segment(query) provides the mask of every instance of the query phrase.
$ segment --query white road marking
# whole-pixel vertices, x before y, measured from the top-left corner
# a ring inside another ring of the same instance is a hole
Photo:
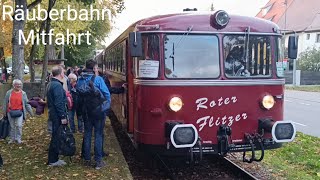
[[[306,125],[292,121],[293,123],[298,125],[306,127],[308,125]]]
[[[311,104],[305,103],[300,102],[300,104],[309,106]]]
[[[292,102],[294,101],[286,100],[286,99],[283,101],[288,102]]]

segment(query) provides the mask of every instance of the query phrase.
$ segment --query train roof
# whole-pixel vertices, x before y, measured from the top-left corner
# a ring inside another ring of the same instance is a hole
[[[250,32],[261,33],[276,33],[280,35],[280,33],[274,31],[280,28],[274,23],[270,21],[263,19],[254,17],[250,17],[237,15],[230,15],[230,20],[226,27],[222,29],[217,29],[210,25],[210,17],[216,12],[190,12],[182,13],[162,15],[155,16],[143,19],[138,21],[134,23],[125,30],[110,46],[111,46],[117,41],[122,39],[127,36],[129,32],[136,31],[157,31],[161,32],[166,31],[182,31],[186,32],[192,26],[191,34],[193,32],[218,32],[216,33],[223,32],[229,33],[236,32],[245,32],[248,27],[250,27]]]

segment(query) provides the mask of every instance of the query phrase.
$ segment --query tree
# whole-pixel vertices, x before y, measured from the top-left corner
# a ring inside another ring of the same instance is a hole
[[[13,25],[12,21],[8,18],[5,18],[5,20],[3,20],[3,13],[2,15],[3,10],[3,6],[4,4],[9,5],[13,3],[10,1],[4,0],[6,1],[0,1],[0,48],[1,46],[4,50],[4,57],[6,57],[11,56],[12,52],[12,45],[11,41],[12,37],[12,31]]]
[[[25,23],[25,19],[20,17],[22,16],[17,14],[19,14],[23,13],[23,16],[26,17],[26,10],[29,9],[29,10],[33,8],[42,1],[40,0],[36,0],[27,6],[27,1],[25,0],[15,0],[15,12],[13,16],[15,17],[13,21],[12,38],[12,65],[13,75],[14,77],[23,81],[23,73],[25,61],[24,60],[24,51],[25,45],[23,40],[20,44],[19,41],[19,31],[25,32],[24,31]]]
[[[299,56],[297,63],[298,67],[300,70],[309,71],[320,71],[320,49],[316,49],[315,47],[311,48],[313,49],[309,48],[300,54],[300,58]]]
[[[21,42],[21,44],[19,44],[19,30],[23,31],[24,30],[25,20],[20,16],[18,21],[18,18],[14,18],[13,23],[12,42],[12,60],[13,58],[12,65],[13,77],[19,79],[23,81],[23,72],[24,66],[21,65],[24,64],[24,42]],[[15,11],[14,15],[15,17],[18,11],[18,10],[23,12],[25,18],[26,14],[27,4],[26,0],[15,0]]]
[[[99,41],[102,41],[106,35],[110,32],[111,27],[111,19],[106,18],[104,21],[98,20],[96,16],[93,21],[80,21],[82,20],[68,21],[65,17],[65,19],[56,21],[52,21],[48,18],[44,21],[28,21],[26,27],[25,25],[23,31],[26,37],[32,29],[38,33],[42,32],[44,29],[47,33],[49,29],[54,29],[54,33],[60,33],[66,36],[66,32],[68,29],[70,33],[78,34],[79,33],[89,31],[92,35],[90,41],[92,45],[87,45],[82,43],[82,45],[78,45],[70,44],[65,46],[66,52],[68,59],[67,64],[74,65],[78,63],[82,63],[85,59],[91,55],[92,50],[94,50],[96,45],[100,45]],[[93,8],[98,9],[106,8],[110,10],[113,16],[116,16],[116,14],[121,12],[124,8],[123,0],[105,0],[101,1],[89,0],[58,0],[60,1],[52,0],[33,0],[33,2],[29,2],[29,6],[35,7],[37,4],[41,3],[42,7],[45,7],[49,13],[49,8],[61,9],[65,9],[69,5],[73,8],[79,11],[81,9],[88,9],[89,5],[93,5]],[[29,52],[29,57],[24,60],[29,61],[31,73],[31,81],[34,81],[34,75],[33,60],[36,55],[39,59],[44,59],[43,66],[43,70],[41,79],[42,85],[42,92],[44,92],[45,82],[47,70],[47,60],[51,58],[48,57],[49,52],[48,46],[38,45],[33,45],[23,46],[26,48],[25,52]],[[61,46],[54,46],[58,51]],[[35,9],[35,13],[39,13],[36,7]],[[16,63],[21,65],[21,62]],[[22,58],[15,58],[18,59],[24,59]],[[42,42],[42,39],[39,40]],[[47,42],[47,39],[44,41]]]
[[[43,63],[43,68],[41,80],[40,92],[40,96],[41,95],[43,99],[45,95],[45,89],[47,73],[47,69],[49,57],[50,53],[49,52],[50,48],[49,47],[53,45],[51,44],[49,44],[49,36],[46,36],[45,39],[46,44],[45,47],[45,55]],[[51,18],[48,16],[46,20],[45,26],[46,32],[46,34],[48,34],[51,28]],[[49,15],[56,2],[56,0],[49,0],[48,10],[48,12]]]

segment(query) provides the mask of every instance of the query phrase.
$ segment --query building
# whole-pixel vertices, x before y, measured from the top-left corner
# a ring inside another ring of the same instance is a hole
[[[297,34],[299,39],[298,48],[298,55],[302,52],[309,48],[320,48],[320,0],[270,0],[259,12],[256,16],[257,17],[269,20],[279,25],[280,29],[285,33],[286,41],[288,40],[288,36],[293,34],[295,31]]]

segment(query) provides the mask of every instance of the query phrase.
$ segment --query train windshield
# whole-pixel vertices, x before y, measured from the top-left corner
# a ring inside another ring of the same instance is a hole
[[[218,38],[213,35],[190,35],[182,34],[180,35],[165,35],[164,39],[165,67],[165,74],[167,78],[216,78],[220,75],[219,66],[219,51]]]
[[[229,78],[262,78],[271,77],[272,71],[271,45],[271,40],[270,36],[266,36],[250,35],[228,35],[224,36],[223,40],[224,48],[224,62],[226,76]]]

